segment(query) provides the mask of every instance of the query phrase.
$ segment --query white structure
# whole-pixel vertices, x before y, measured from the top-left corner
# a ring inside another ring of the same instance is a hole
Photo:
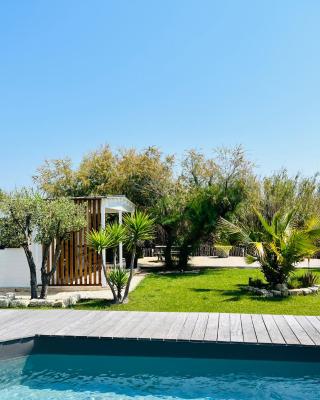
[[[30,286],[30,280],[29,269],[23,249],[0,249],[0,287],[21,288]],[[133,213],[135,210],[135,205],[128,199],[124,196],[109,196],[99,197],[101,200],[101,207],[100,211],[101,219],[100,223],[102,228],[105,228],[106,214],[118,214],[118,219],[120,224],[122,223],[123,213]],[[32,244],[32,250],[37,268],[38,284],[40,279],[40,272],[42,253],[42,246],[38,244]],[[121,267],[123,264],[123,253],[122,242],[119,246],[119,261]],[[74,200],[89,200],[91,197],[84,197],[82,198],[74,198]],[[102,286],[106,286],[106,282],[103,273],[102,276]],[[103,257],[104,261],[106,260],[106,256],[104,252]]]

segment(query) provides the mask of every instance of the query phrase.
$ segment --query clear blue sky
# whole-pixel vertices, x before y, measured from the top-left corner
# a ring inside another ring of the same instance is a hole
[[[68,0],[34,1],[2,0],[0,6],[0,187],[8,189],[31,182],[31,176],[44,159],[69,156],[78,163],[83,153],[109,142],[113,147],[158,145],[165,151],[180,154],[188,147],[201,148],[208,152],[217,145],[243,144],[252,160],[259,164],[259,173],[264,174],[285,166],[293,173],[299,169],[309,175],[320,168],[320,2],[316,0],[251,0],[207,0],[160,0],[156,1],[122,0]]]

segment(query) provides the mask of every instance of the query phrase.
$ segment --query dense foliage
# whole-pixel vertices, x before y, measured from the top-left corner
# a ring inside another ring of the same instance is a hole
[[[319,249],[316,244],[320,237],[320,220],[315,217],[311,218],[305,222],[303,226],[299,226],[296,219],[295,210],[284,214],[279,211],[273,216],[270,224],[263,215],[255,209],[255,213],[260,223],[260,228],[256,230],[248,230],[248,228],[238,226],[224,219],[221,219],[219,226],[224,237],[228,234],[230,242],[245,245],[248,249],[249,253],[246,258],[248,264],[258,262],[268,283],[273,286],[277,284],[286,284],[297,263],[307,258],[311,258]]]
[[[176,262],[172,258],[172,246],[180,249],[178,264],[180,268],[184,268],[191,253],[201,243],[215,241],[217,221],[221,216],[234,223],[245,225],[251,230],[257,230],[260,222],[253,208],[257,209],[269,224],[276,212],[285,213],[295,207],[295,222],[301,226],[319,211],[320,203],[320,191],[319,178],[317,174],[311,177],[304,177],[299,174],[291,177],[285,169],[260,179],[255,173],[255,165],[248,160],[242,147],[222,148],[206,153],[192,149],[186,152],[181,159],[170,155],[164,155],[157,147],[150,147],[144,150],[126,149],[114,151],[108,146],[104,146],[99,149],[85,155],[77,168],[73,168],[71,160],[67,159],[46,161],[37,171],[34,180],[39,190],[49,197],[91,195],[124,194],[140,208],[152,215],[156,223],[156,243],[166,245],[164,253],[167,266],[176,268]]]

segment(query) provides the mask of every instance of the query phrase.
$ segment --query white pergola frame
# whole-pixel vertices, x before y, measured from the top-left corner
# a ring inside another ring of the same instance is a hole
[[[123,213],[134,213],[135,209],[135,205],[124,195],[117,195],[115,196],[111,196],[101,197],[101,228],[104,229],[105,227],[106,214],[118,214],[118,221],[121,226],[123,218]],[[122,241],[119,245],[119,264],[122,269],[123,266],[123,245]],[[102,287],[108,286],[104,276],[102,273]],[[106,252],[104,251],[102,256],[104,265],[106,262]]]

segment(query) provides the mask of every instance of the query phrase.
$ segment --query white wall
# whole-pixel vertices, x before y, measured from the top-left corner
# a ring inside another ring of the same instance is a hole
[[[25,287],[30,287],[30,276],[29,269],[25,254],[23,249],[7,249],[1,250],[0,248],[0,287],[20,288]],[[39,265],[39,251],[41,251],[38,246],[34,246],[33,251],[34,259],[38,268]],[[37,271],[38,284],[40,278],[39,271]]]

